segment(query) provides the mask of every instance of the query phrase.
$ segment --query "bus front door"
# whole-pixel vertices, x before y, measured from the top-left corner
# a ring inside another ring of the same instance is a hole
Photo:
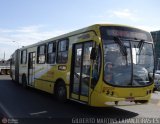
[[[85,42],[83,43],[74,44],[73,47],[72,55],[71,78],[71,85],[70,90],[71,88],[70,95],[71,99],[72,99],[87,103],[89,102],[89,97],[90,73],[91,66],[90,55],[93,44],[93,42]]]
[[[34,77],[35,67],[35,52],[31,52],[29,53],[28,66],[28,85],[33,86],[34,86],[34,79],[35,75]]]

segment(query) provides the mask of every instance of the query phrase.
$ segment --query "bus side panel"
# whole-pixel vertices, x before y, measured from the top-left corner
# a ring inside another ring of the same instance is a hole
[[[53,84],[55,80],[54,81],[55,76],[54,75],[55,65],[41,64],[37,64],[35,68],[35,88],[51,93],[53,93],[53,85],[55,84]]]
[[[20,54],[20,50],[16,50],[15,57],[15,81],[19,83],[19,62]]]
[[[12,80],[13,80],[17,82],[19,82],[19,50],[17,50],[12,54],[11,58],[11,62],[10,66],[11,74],[10,73]]]
[[[10,75],[13,81],[15,81],[15,69],[14,58],[14,54],[16,53],[12,54],[11,58],[10,69],[11,72]]]

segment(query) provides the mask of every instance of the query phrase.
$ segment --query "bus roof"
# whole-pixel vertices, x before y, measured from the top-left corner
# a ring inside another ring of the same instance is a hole
[[[134,27],[133,27],[125,25],[119,24],[95,24],[90,26],[77,30],[64,34],[57,36],[54,37],[46,40],[40,41],[36,43],[26,46],[25,46],[19,49],[21,50],[31,47],[32,47],[42,44],[49,42],[54,41],[68,37],[78,34],[89,31],[93,31],[94,29],[94,31],[100,27],[101,26],[118,26],[116,27],[121,26],[131,28],[137,29],[140,30],[142,30]],[[144,31],[143,29],[142,31]]]

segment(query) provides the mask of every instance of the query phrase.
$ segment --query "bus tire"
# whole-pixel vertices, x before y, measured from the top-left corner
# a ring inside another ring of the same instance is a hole
[[[10,75],[10,70],[7,70],[7,75]]]
[[[55,87],[55,96],[58,101],[65,102],[67,98],[67,94],[66,87],[64,83],[65,82],[60,81],[59,83],[58,81]]]
[[[27,87],[27,83],[26,76],[24,74],[22,77],[22,85],[25,89]]]
[[[6,74],[6,70],[2,69],[1,72],[2,75],[5,75]]]

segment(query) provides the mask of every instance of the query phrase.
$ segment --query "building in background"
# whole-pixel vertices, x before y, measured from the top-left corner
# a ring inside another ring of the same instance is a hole
[[[155,47],[155,64],[156,70],[160,70],[160,31],[153,31],[155,32],[151,32],[151,36],[152,35]]]
[[[0,59],[0,74],[4,75],[7,74],[9,75],[10,73],[10,60],[11,59],[7,60],[2,59],[1,61]]]

